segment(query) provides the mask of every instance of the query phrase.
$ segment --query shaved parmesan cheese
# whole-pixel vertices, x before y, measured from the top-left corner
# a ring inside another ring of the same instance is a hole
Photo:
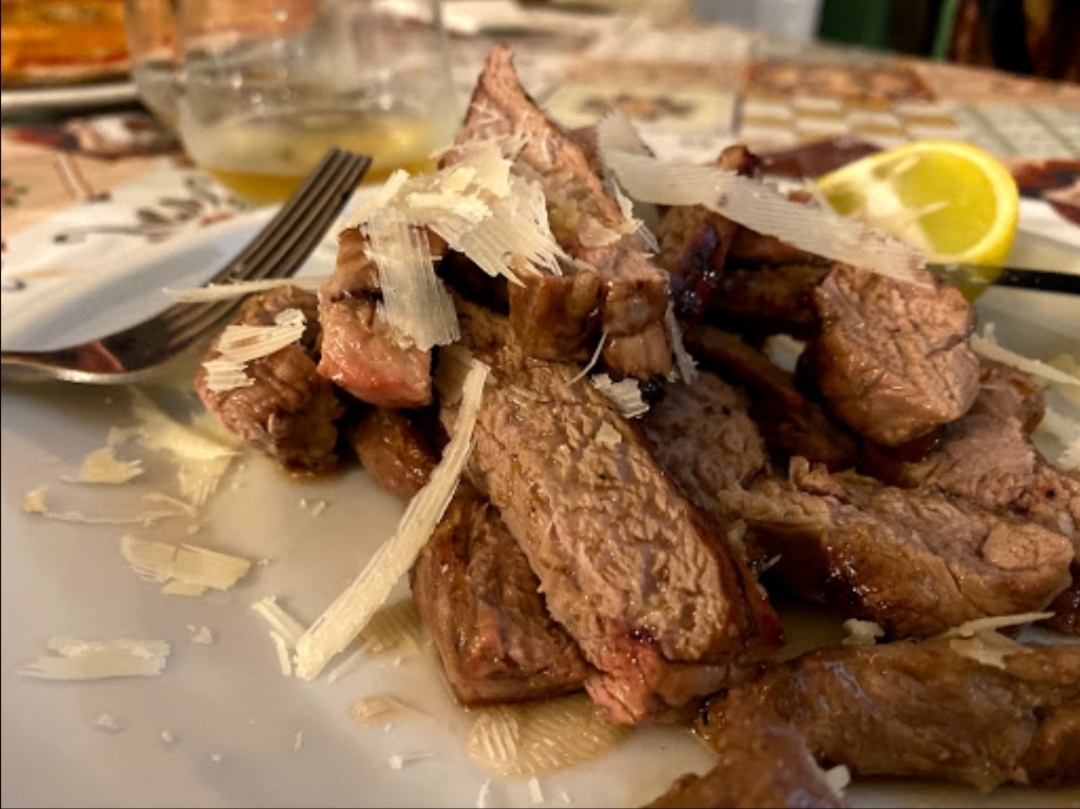
[[[806,343],[785,334],[775,334],[766,338],[763,348],[765,353],[776,366],[790,373],[794,373],[799,358],[805,349]]]
[[[213,633],[206,625],[195,628],[192,624],[187,627],[192,633],[189,639],[192,643],[200,645],[211,645],[214,641]]]
[[[436,276],[426,236],[410,225],[404,216],[391,209],[384,209],[362,227],[370,242],[368,252],[377,265],[385,315],[387,323],[409,337],[421,350],[456,342],[460,336],[456,312],[451,297],[443,284]]]
[[[276,596],[271,595],[258,600],[251,605],[251,609],[262,618],[270,626],[271,630],[285,639],[291,648],[295,647],[305,632],[305,627],[296,619],[282,608],[277,602]]]
[[[404,649],[418,652],[423,642],[425,631],[415,602],[410,598],[378,610],[358,635],[361,651],[366,654],[381,655]]]
[[[824,771],[823,776],[826,783],[830,789],[834,792],[837,797],[842,799],[845,791],[851,781],[851,774],[849,769],[844,765],[838,765]]]
[[[1004,628],[1023,625],[1047,619],[1053,616],[1053,612],[1031,612],[1000,616],[992,616],[972,620],[947,630],[938,636],[944,638],[970,638],[980,633],[991,632]]]
[[[159,737],[163,743],[167,746],[171,746],[175,741],[175,736],[170,730],[166,729],[161,731]]]
[[[218,393],[253,384],[254,380],[246,375],[245,366],[249,361],[268,356],[300,340],[306,327],[306,320],[302,310],[291,308],[277,313],[274,318],[274,325],[262,326],[235,324],[227,326],[222,333],[216,346],[219,356],[203,363],[206,374],[206,385],[208,390]]]
[[[107,713],[102,713],[97,719],[95,723],[96,728],[113,733],[118,732],[123,729],[123,725],[111,714]]]
[[[603,331],[595,349],[589,360],[579,373],[570,379],[566,384],[569,386],[574,384],[587,376],[598,363],[602,355],[602,351],[608,336],[608,332]]]
[[[317,291],[328,276],[307,276],[303,277],[234,282],[225,284],[210,284],[202,287],[186,288],[164,288],[163,292],[177,302],[186,303],[195,303],[212,302],[246,296],[271,290],[285,286],[293,286],[304,290]]]
[[[269,630],[269,635],[275,648],[279,665],[281,675],[290,678],[293,674],[291,647],[292,645],[278,632],[274,630]]]
[[[433,757],[435,753],[425,752],[423,753],[417,753],[406,755],[391,755],[388,760],[391,769],[400,770],[406,765],[419,761]]]
[[[138,460],[130,461],[121,461],[116,457],[112,446],[107,445],[86,455],[82,462],[78,476],[71,481],[92,484],[119,485],[129,481],[143,473],[142,462]]]
[[[123,536],[120,542],[121,554],[138,575],[145,579],[165,584],[163,591],[171,594],[200,595],[207,589],[227,590],[247,574],[252,564],[246,559],[192,545],[176,546],[156,541],[139,539],[131,536]]]
[[[358,726],[366,726],[406,712],[416,712],[410,706],[392,696],[379,695],[356,700],[350,707],[349,712],[350,719]]]
[[[303,744],[303,740],[304,734],[302,730],[297,730],[294,736],[293,747],[294,752],[298,752],[301,748]]]
[[[477,809],[486,809],[487,805],[487,801],[490,791],[491,783],[491,779],[487,778],[482,784],[479,791],[476,804]]]
[[[1024,651],[1025,647],[1021,644],[995,631],[983,631],[971,637],[953,638],[949,640],[949,645],[952,650],[981,664],[1005,670],[1005,657]]]
[[[506,777],[533,777],[557,771],[586,762],[610,750],[630,734],[629,728],[611,723],[605,718],[601,709],[584,693],[572,696],[517,705],[499,705],[473,710],[474,720],[467,737],[466,750],[472,760],[494,774]]]
[[[680,161],[663,161],[629,147],[625,127],[618,117],[608,116],[597,125],[600,153],[605,163],[632,198],[657,204],[688,206],[701,205],[759,233],[774,236],[788,244],[831,259],[867,269],[898,280],[927,286],[932,282],[916,273],[926,264],[922,252],[899,240],[865,226],[856,220],[835,216],[814,206],[791,201],[776,188],[723,169]]]
[[[56,654],[42,657],[19,670],[19,674],[29,677],[54,680],[89,680],[136,676],[157,676],[163,672],[170,649],[169,644],[161,640],[118,639],[106,641],[92,641],[60,637],[50,639],[45,647]]]
[[[356,579],[327,609],[304,634],[297,644],[296,667],[298,676],[310,680],[319,674],[331,658],[345,649],[366,625],[377,609],[383,604],[398,579],[408,571],[430,536],[454,494],[461,472],[472,449],[472,434],[489,368],[474,359],[462,386],[462,399],[452,439],[445,449],[443,457],[430,476],[429,481],[410,502],[398,525],[395,535],[378,549]]]
[[[1080,386],[1080,377],[1061,370],[1041,361],[1025,357],[1002,347],[996,341],[993,324],[988,323],[984,327],[982,335],[972,335],[969,340],[973,350],[986,358],[1014,367],[1040,379],[1057,384],[1073,387]]]
[[[665,323],[670,336],[676,366],[681,380],[687,384],[692,384],[696,378],[697,373],[695,360],[685,348],[681,329],[676,319],[672,302],[669,299],[665,315]]]
[[[535,777],[533,777],[528,780],[527,785],[531,803],[534,805],[538,805],[544,803],[544,799],[539,780]]]
[[[22,499],[21,504],[22,509],[25,513],[45,515],[48,511],[47,506],[47,487],[41,486],[25,494]]]
[[[870,646],[875,645],[877,639],[886,636],[883,628],[875,622],[856,619],[846,619],[842,625],[845,635],[841,642],[841,646]]]
[[[636,418],[648,412],[649,407],[642,398],[640,388],[636,380],[632,378],[627,378],[614,383],[608,374],[598,374],[590,377],[591,384],[613,403],[625,418]]]

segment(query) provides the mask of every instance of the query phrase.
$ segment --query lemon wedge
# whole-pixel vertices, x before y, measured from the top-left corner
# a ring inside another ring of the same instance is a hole
[[[964,141],[922,140],[864,157],[820,178],[816,184],[831,206],[840,214],[852,216],[924,250],[929,261],[997,266],[1004,262],[1011,249],[1017,230],[1019,203],[1017,187],[1008,169],[993,155]]]

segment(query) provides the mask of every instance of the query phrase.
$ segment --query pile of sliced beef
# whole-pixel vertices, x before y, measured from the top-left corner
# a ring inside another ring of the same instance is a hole
[[[453,691],[466,706],[549,697],[585,689],[613,721],[632,724],[692,717],[719,755],[712,773],[682,778],[650,806],[840,806],[844,799],[826,768],[844,764],[852,774],[950,778],[987,790],[1003,783],[1054,785],[1080,783],[1080,645],[1025,646],[992,631],[955,632],[965,622],[1049,610],[1056,630],[1080,635],[1080,478],[1043,460],[1028,436],[1043,416],[1042,390],[1025,373],[977,358],[968,342],[976,316],[959,292],[930,279],[921,287],[813,256],[700,208],[668,208],[659,220],[654,257],[643,234],[632,232],[587,133],[565,133],[526,95],[501,47],[487,59],[458,141],[497,137],[515,145],[513,171],[541,185],[565,260],[561,275],[541,271],[501,290],[457,253],[442,255],[440,274],[454,293],[464,345],[491,369],[474,430],[474,445],[457,492],[410,574],[413,594]],[[301,342],[248,364],[252,384],[221,393],[209,390],[202,370],[195,383],[208,408],[243,439],[290,469],[322,472],[353,455],[385,490],[406,501],[428,482],[456,413],[431,384],[438,354],[419,350],[383,319],[378,269],[359,229],[342,232],[336,268],[316,296],[288,286],[249,299],[237,322],[265,326],[283,309],[299,308],[309,324]],[[783,631],[769,593],[829,606],[838,617],[874,622],[885,639],[876,646],[821,649],[780,664]],[[582,369],[593,353],[613,379],[644,380],[657,396],[644,418],[628,420]],[[667,313],[670,302],[699,367],[695,379],[676,381]],[[763,341],[779,333],[807,341],[796,367],[781,368],[770,359]],[[715,164],[753,177],[760,162],[743,147],[732,147]],[[584,227],[621,234],[601,245],[580,236]]]

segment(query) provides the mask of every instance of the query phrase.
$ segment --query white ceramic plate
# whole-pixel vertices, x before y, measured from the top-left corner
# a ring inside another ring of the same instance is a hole
[[[0,111],[7,113],[12,112],[55,109],[86,108],[107,106],[136,100],[138,96],[134,83],[129,80],[123,80],[81,85],[48,87],[31,87],[7,89],[0,91]]]
[[[244,455],[197,519],[171,519],[148,527],[69,524],[24,514],[19,506],[25,493],[45,484],[53,508],[100,515],[135,514],[148,490],[174,491],[174,467],[160,455],[136,449],[126,455],[146,458],[147,474],[123,487],[89,487],[62,480],[75,474],[86,453],[103,445],[110,427],[129,422],[128,389],[3,383],[0,422],[3,449],[0,482],[2,768],[0,787],[3,805],[188,806],[474,805],[490,776],[467,759],[462,742],[470,719],[451,699],[431,649],[404,658],[372,659],[338,681],[306,683],[281,676],[266,628],[248,606],[270,593],[302,621],[310,622],[349,581],[375,547],[392,532],[402,508],[356,468],[329,479],[304,482],[287,477],[262,458]],[[72,342],[94,336],[93,331],[126,324],[164,303],[144,290],[203,279],[176,275],[192,265],[207,268],[207,250],[225,260],[252,236],[266,214],[257,214],[174,245],[156,262],[111,273],[32,319],[3,324],[3,346]],[[707,770],[711,755],[684,730],[644,729],[614,753],[572,771],[539,779],[546,806],[639,805],[658,795],[679,773]],[[232,591],[193,599],[162,595],[157,585],[138,579],[119,556],[118,541],[122,534],[201,545],[268,561]],[[163,638],[173,649],[162,677],[75,683],[53,683],[22,678],[16,670],[45,652],[44,643],[53,636]],[[1003,343],[1015,339],[1044,357],[1075,343],[1059,327],[1076,327],[1076,300],[998,290],[985,295],[982,306],[997,322]],[[987,797],[955,785],[872,782],[852,786],[848,793],[854,805],[1075,806],[1075,794],[1002,789]],[[364,728],[353,726],[346,713],[354,699],[393,693],[423,713]],[[794,648],[838,638],[838,623],[802,610],[784,615]],[[527,783],[494,778],[488,788],[487,805],[530,806]],[[186,385],[190,368],[147,391],[159,401],[177,403],[174,385]],[[312,260],[304,273],[326,273],[331,255],[323,249]],[[208,646],[191,643],[192,628],[209,627],[216,642]],[[388,759],[431,753],[395,771]],[[103,714],[121,727],[113,732],[95,726]],[[123,298],[134,279],[142,292],[134,303]],[[322,500],[328,505],[317,517],[310,506]],[[408,596],[400,582],[394,598]]]

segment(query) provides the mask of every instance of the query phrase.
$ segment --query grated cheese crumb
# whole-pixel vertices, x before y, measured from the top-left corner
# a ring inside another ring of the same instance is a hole
[[[210,645],[214,643],[214,638],[211,630],[206,626],[196,627],[190,624],[188,628],[192,633],[189,639],[193,643],[199,645]]]
[[[62,680],[90,680],[134,676],[158,676],[164,671],[170,650],[169,644],[161,640],[146,640],[122,638],[108,641],[92,641],[70,638],[57,637],[47,641],[46,648],[55,654],[41,657],[19,670],[20,675],[39,679]]]
[[[490,792],[491,782],[491,778],[487,778],[482,784],[479,791],[476,803],[477,809],[486,809],[487,805],[487,800]]]
[[[614,383],[609,375],[602,373],[590,377],[593,386],[607,397],[616,407],[625,418],[636,418],[649,411],[649,407],[642,398],[640,388],[636,380],[632,378],[627,378]]]
[[[534,776],[528,780],[527,784],[529,793],[530,800],[533,805],[538,805],[544,803],[544,798],[538,778]]]
[[[123,730],[123,725],[112,714],[104,713],[99,716],[95,722],[95,727],[104,731],[115,733]]]
[[[170,730],[166,729],[160,732],[159,737],[162,742],[167,746],[171,746],[176,740],[174,734]]]
[[[47,513],[47,487],[41,486],[25,494],[21,502],[21,508],[26,513],[43,515]]]
[[[836,796],[842,799],[844,796],[844,792],[851,781],[851,774],[846,765],[837,765],[824,772],[823,776],[826,783]]]
[[[304,734],[303,730],[297,730],[294,736],[293,747],[293,751],[298,752],[301,748],[303,744]]]
[[[877,639],[885,636],[885,630],[875,622],[856,619],[846,619],[842,625],[845,635],[841,642],[841,646],[870,646],[875,645]]]

